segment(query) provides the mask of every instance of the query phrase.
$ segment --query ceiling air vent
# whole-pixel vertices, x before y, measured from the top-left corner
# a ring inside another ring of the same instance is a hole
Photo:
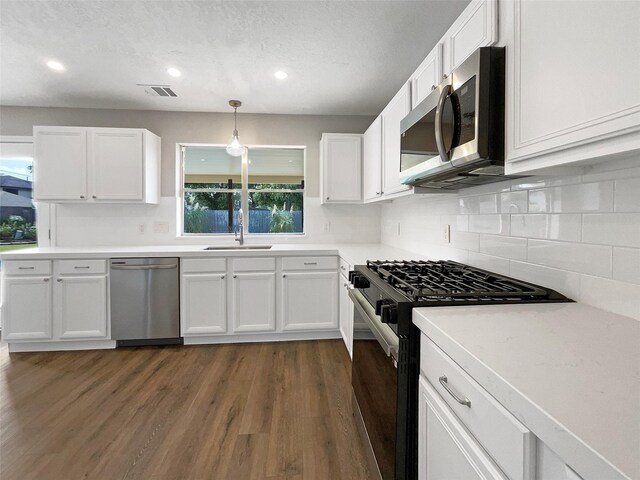
[[[137,84],[137,86],[142,87],[147,94],[152,96],[169,97],[177,97],[177,95],[170,87],[170,85],[164,85],[142,84]]]

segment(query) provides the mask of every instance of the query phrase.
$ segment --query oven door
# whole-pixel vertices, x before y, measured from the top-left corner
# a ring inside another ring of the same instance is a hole
[[[362,294],[358,290],[352,289],[348,292],[354,304],[354,324],[360,323],[368,327],[369,332],[359,332],[353,342],[352,381],[354,396],[357,402],[356,412],[359,411],[381,479],[386,480],[395,480],[404,476],[396,477],[397,447],[397,407],[398,381],[397,364],[399,343],[397,335],[386,325],[381,323],[373,308]]]

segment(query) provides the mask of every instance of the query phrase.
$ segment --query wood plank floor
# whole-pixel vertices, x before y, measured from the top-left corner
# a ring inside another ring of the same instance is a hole
[[[352,416],[349,359],[341,340],[320,341],[181,347],[152,347],[84,352],[9,353],[4,342],[0,348],[0,478],[4,480],[145,479],[154,480],[212,479],[228,480],[261,479],[286,480],[369,480],[365,453]]]

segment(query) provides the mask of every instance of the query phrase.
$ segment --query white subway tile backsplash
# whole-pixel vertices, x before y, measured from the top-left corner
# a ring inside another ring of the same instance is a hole
[[[511,215],[511,236],[532,238],[569,241],[579,242],[581,240],[582,222],[582,218],[581,214],[529,214],[525,215]]]
[[[640,212],[640,177],[615,180],[615,192],[614,207],[616,212]]]
[[[617,247],[613,247],[613,279],[636,284],[640,284],[640,249]]]
[[[611,214],[589,214],[583,216],[583,231],[582,242],[619,246],[640,247],[640,213],[613,213]]]
[[[534,190],[529,191],[529,213],[554,213],[593,212],[609,212],[613,211],[613,193],[614,189],[612,180],[604,182],[600,182]]]
[[[475,252],[469,252],[469,256],[468,260],[469,264],[489,271],[507,275],[509,276],[510,264],[508,259],[493,256]]]
[[[478,252],[479,248],[479,234],[466,232],[450,231],[450,243],[452,247],[465,250]]]
[[[579,301],[583,303],[615,313],[631,317],[640,320],[640,285],[633,284],[594,276],[582,275],[580,278],[580,290]]]
[[[471,215],[469,218],[469,232],[492,234],[509,235],[510,229],[510,216],[505,214],[501,215]]]
[[[528,240],[528,255],[527,259],[531,263],[577,272],[606,277],[610,277],[612,268],[611,263],[612,251],[611,247],[605,246],[576,243],[559,242],[542,240]]]
[[[469,227],[469,216],[465,215],[442,215],[440,218],[441,225],[450,225],[451,231],[459,231],[463,232],[468,231]]]
[[[512,181],[511,190],[513,191],[538,189],[548,187],[554,187],[558,186],[578,184],[581,180],[579,176],[562,176],[560,177],[525,177],[518,179]]]
[[[482,253],[494,256],[508,258],[516,260],[527,260],[527,239],[490,235],[480,235],[480,246],[479,251]]]
[[[509,274],[515,278],[526,281],[553,289],[570,298],[575,300],[578,298],[580,290],[580,276],[578,273],[517,261],[511,261]]]
[[[513,191],[515,192],[500,193],[500,212],[511,214],[526,213],[528,210],[528,191]]]
[[[494,194],[489,195],[467,196],[459,199],[460,213],[467,214],[485,214],[498,213],[498,195]]]

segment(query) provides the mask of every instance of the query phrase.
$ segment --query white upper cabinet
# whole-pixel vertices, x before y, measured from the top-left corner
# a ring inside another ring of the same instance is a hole
[[[446,33],[442,40],[443,44],[443,77],[448,75],[474,52],[479,48],[495,44],[498,38],[498,4],[497,0],[472,0]]]
[[[402,184],[399,179],[400,169],[400,121],[411,111],[411,89],[410,82],[407,82],[393,98],[385,108],[381,114],[382,120],[382,156],[383,166],[382,187],[383,195],[387,196],[410,190],[410,187]]]
[[[362,203],[362,134],[343,134],[323,133],[320,144],[321,170],[321,203]]]
[[[34,127],[34,153],[36,161],[34,168],[34,196],[36,200],[45,201],[59,200],[72,201],[85,201],[87,197],[87,130],[83,128],[67,127]]]
[[[382,117],[378,116],[365,132],[363,138],[363,197],[365,202],[378,199],[383,194],[382,187]]]
[[[640,73],[640,30],[637,25],[640,14],[640,1],[590,2],[587,9],[583,3],[563,0],[551,2],[514,0],[500,3],[501,32],[507,52],[507,173],[563,173],[567,166],[625,156],[640,149],[640,89],[637,84]]]
[[[421,101],[425,99],[436,86],[441,82],[442,72],[442,43],[439,42],[436,46],[427,56],[411,77],[411,87],[412,109],[416,107]]]
[[[66,127],[34,127],[35,156],[34,160],[35,190],[35,199],[50,202],[98,202],[121,203],[158,203],[160,183],[160,138],[146,130],[140,129]]]

